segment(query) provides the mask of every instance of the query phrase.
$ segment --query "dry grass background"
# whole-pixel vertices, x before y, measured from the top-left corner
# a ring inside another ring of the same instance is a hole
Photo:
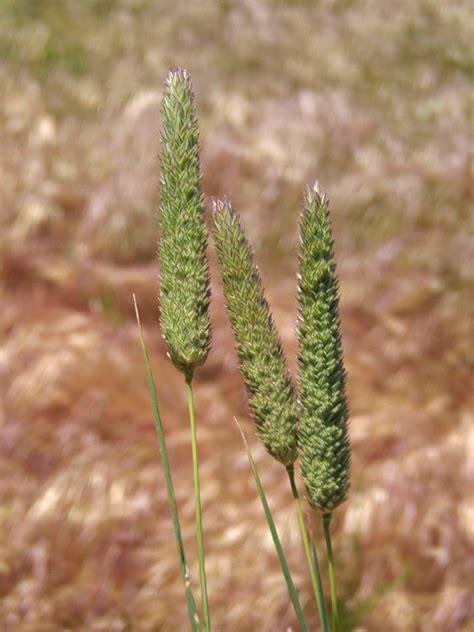
[[[155,369],[190,558],[195,559],[189,439],[181,378],[167,360],[157,323],[155,245],[159,112],[163,79],[169,66],[186,66],[194,79],[202,131],[205,194],[231,196],[253,240],[284,341],[294,366],[295,275],[298,213],[304,185],[317,176],[331,197],[342,294],[342,316],[352,410],[353,484],[351,498],[337,514],[335,544],[347,629],[387,631],[471,632],[474,628],[474,529],[473,294],[472,121],[473,23],[468,0],[373,0],[277,1],[3,0],[0,5],[1,282],[0,535],[0,619],[2,629],[22,632],[187,630],[184,601],[131,303],[132,289],[138,295]],[[219,289],[214,283],[214,344],[209,361],[196,375],[209,588],[215,631],[284,631],[295,622],[233,418],[235,413],[245,422],[303,600],[309,607],[310,589],[283,469],[266,456],[254,439]]]

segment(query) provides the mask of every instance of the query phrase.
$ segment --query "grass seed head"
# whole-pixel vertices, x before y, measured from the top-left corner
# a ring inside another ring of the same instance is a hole
[[[334,260],[328,204],[317,183],[313,189],[308,190],[302,210],[300,226],[299,282],[298,295],[299,308],[298,331],[298,359],[299,415],[298,436],[302,478],[306,486],[310,504],[324,512],[330,512],[347,498],[349,486],[350,446],[348,436],[348,406],[345,394],[345,372],[339,320],[339,293]]]
[[[199,137],[192,87],[189,77],[184,70],[170,71],[167,79],[162,109],[163,122],[160,184],[161,190],[159,259],[161,282],[161,325],[171,358],[174,364],[188,375],[206,360],[210,348],[211,330],[208,310],[210,297],[208,261],[206,257],[207,235],[204,217],[204,204],[200,186]]]
[[[296,419],[296,400],[285,357],[268,304],[264,296],[260,276],[254,263],[252,251],[238,219],[228,201],[215,201],[214,207],[213,233],[227,306],[241,368],[244,377],[250,408],[256,422],[258,435],[268,452],[285,466],[295,462],[297,454]]]

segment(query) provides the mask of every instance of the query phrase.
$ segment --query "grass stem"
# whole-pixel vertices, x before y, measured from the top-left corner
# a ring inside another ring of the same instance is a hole
[[[193,473],[194,488],[195,508],[195,517],[197,541],[199,572],[201,592],[202,610],[204,625],[206,632],[210,632],[211,628],[208,600],[203,537],[201,500],[200,495],[200,487],[198,457],[195,406],[192,385],[192,376],[186,376],[185,380],[188,403],[189,417],[191,432],[192,451]]]
[[[164,471],[168,502],[170,507],[175,537],[178,549],[180,565],[185,587],[185,592],[188,611],[191,627],[193,632],[200,632],[201,629],[191,585],[190,577],[186,559],[180,523],[174,489],[162,421],[157,398],[155,384],[150,361],[141,325],[138,307],[135,295],[133,293],[133,298],[140,341],[142,349],[146,371],[147,379],[152,405],[155,427]]]
[[[335,570],[333,553],[330,530],[330,526],[332,515],[331,513],[323,513],[323,523],[327,552],[331,596],[332,618],[333,632],[338,632],[339,621],[338,612],[338,608],[336,588]]]
[[[294,465],[292,464],[286,467],[289,479],[296,510],[299,528],[304,549],[307,560],[313,589],[317,604],[321,626],[323,632],[329,632],[329,626],[320,573],[315,544],[313,542],[313,556],[311,552],[309,541],[301,507],[301,503],[295,480],[294,471]]]

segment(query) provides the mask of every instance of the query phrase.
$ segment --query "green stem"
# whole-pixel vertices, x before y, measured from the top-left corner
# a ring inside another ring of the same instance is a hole
[[[202,524],[202,514],[200,494],[200,488],[198,458],[197,445],[196,420],[194,400],[192,386],[192,376],[187,375],[185,381],[187,394],[192,446],[193,475],[195,504],[195,519],[197,539],[198,554],[199,572],[201,592],[201,596],[204,624],[206,632],[210,632],[211,626],[208,602],[207,585],[205,567],[205,561]]]
[[[338,609],[336,589],[336,585],[334,561],[330,530],[330,526],[332,514],[330,513],[323,513],[323,524],[326,544],[328,559],[328,565],[331,595],[332,617],[333,631],[338,632],[339,621],[338,616]]]
[[[329,632],[329,626],[323,593],[322,584],[317,557],[315,544],[313,547],[314,555],[314,562],[312,557],[307,533],[304,521],[299,494],[296,486],[294,472],[294,465],[292,464],[286,467],[289,479],[296,510],[299,528],[304,549],[307,560],[313,589],[317,604],[322,630],[324,632]]]
[[[149,390],[152,403],[153,414],[160,452],[163,465],[168,500],[170,508],[176,541],[178,549],[180,565],[184,581],[187,606],[192,630],[194,632],[200,632],[201,628],[191,584],[187,562],[185,554],[184,545],[176,500],[164,432],[160,411],[157,398],[154,379],[150,361],[141,325],[138,307],[135,295],[133,293],[133,298],[135,309],[140,341],[142,349],[146,371]]]

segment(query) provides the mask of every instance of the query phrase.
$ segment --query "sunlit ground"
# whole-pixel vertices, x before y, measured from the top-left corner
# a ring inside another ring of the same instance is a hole
[[[280,331],[294,370],[295,282],[298,214],[305,185],[318,178],[330,197],[342,296],[342,322],[349,379],[353,457],[351,497],[335,515],[335,547],[341,603],[347,630],[383,631],[470,632],[474,629],[472,578],[474,574],[474,414],[473,409],[474,263],[472,173],[472,93],[474,28],[469,2],[354,0],[276,2],[95,0],[3,0],[0,4],[0,246],[1,250],[0,619],[2,629],[22,632],[187,630],[186,610],[131,302],[132,290],[137,294],[154,365],[193,577],[197,579],[189,437],[182,379],[167,359],[157,322],[156,223],[160,110],[163,80],[169,67],[186,66],[193,78],[201,124],[203,187],[207,196],[228,194],[240,214],[254,246]],[[271,632],[297,626],[233,417],[237,414],[249,435],[305,609],[317,630],[311,593],[284,470],[270,459],[256,441],[234,355],[217,275],[213,275],[213,349],[208,362],[197,374],[196,387],[210,606],[216,632]]]

